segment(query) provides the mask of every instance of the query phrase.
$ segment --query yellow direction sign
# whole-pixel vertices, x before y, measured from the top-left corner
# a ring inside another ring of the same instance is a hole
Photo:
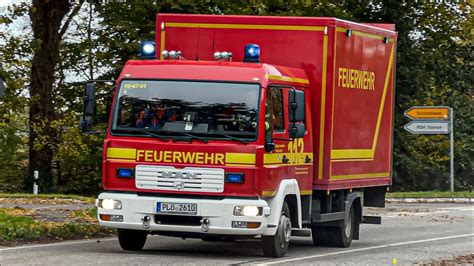
[[[445,119],[449,118],[449,107],[441,106],[427,107],[429,106],[415,106],[405,111],[404,115],[411,119],[415,120],[420,119]]]

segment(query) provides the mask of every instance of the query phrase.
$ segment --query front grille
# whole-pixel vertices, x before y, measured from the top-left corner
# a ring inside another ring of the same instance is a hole
[[[176,169],[175,167],[167,166],[136,165],[135,176],[136,187],[140,189],[159,190],[193,192],[210,192],[221,193],[224,189],[224,170],[217,168],[200,168],[188,167],[181,169]]]
[[[198,216],[190,216],[170,215],[155,215],[155,223],[158,224],[171,225],[192,226],[201,226],[201,223],[202,217]]]

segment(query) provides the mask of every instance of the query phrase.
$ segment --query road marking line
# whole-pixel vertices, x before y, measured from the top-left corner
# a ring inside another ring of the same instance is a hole
[[[361,248],[350,250],[339,251],[322,254],[315,255],[302,257],[292,258],[282,260],[266,262],[257,264],[258,265],[271,265],[280,263],[284,263],[303,260],[316,258],[336,255],[348,253],[352,253],[360,251],[364,251],[376,249],[406,245],[421,243],[443,240],[473,236],[474,236],[474,232],[473,234],[467,234],[445,237],[433,238],[429,239],[410,241],[390,244]]]
[[[71,241],[54,243],[44,244],[30,245],[14,247],[2,248],[1,247],[0,251],[5,251],[23,249],[35,248],[42,247],[59,246],[66,245],[79,244],[91,242],[95,242],[99,241],[102,242],[115,240],[118,238],[106,238],[102,239],[97,239],[83,240]]]
[[[467,211],[474,211],[474,206],[463,206],[461,207],[450,207],[440,208],[441,209],[446,210],[450,210]]]

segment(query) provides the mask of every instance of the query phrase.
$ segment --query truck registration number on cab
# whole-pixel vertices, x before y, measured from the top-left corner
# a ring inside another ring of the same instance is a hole
[[[193,203],[173,203],[157,202],[157,206],[156,207],[157,213],[179,214],[190,214],[195,215],[197,212],[197,204]]]

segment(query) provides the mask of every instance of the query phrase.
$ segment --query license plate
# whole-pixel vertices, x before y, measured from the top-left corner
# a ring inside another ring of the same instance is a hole
[[[157,202],[157,213],[161,213],[182,214],[191,214],[195,215],[197,212],[197,204],[193,203],[173,203]]]

